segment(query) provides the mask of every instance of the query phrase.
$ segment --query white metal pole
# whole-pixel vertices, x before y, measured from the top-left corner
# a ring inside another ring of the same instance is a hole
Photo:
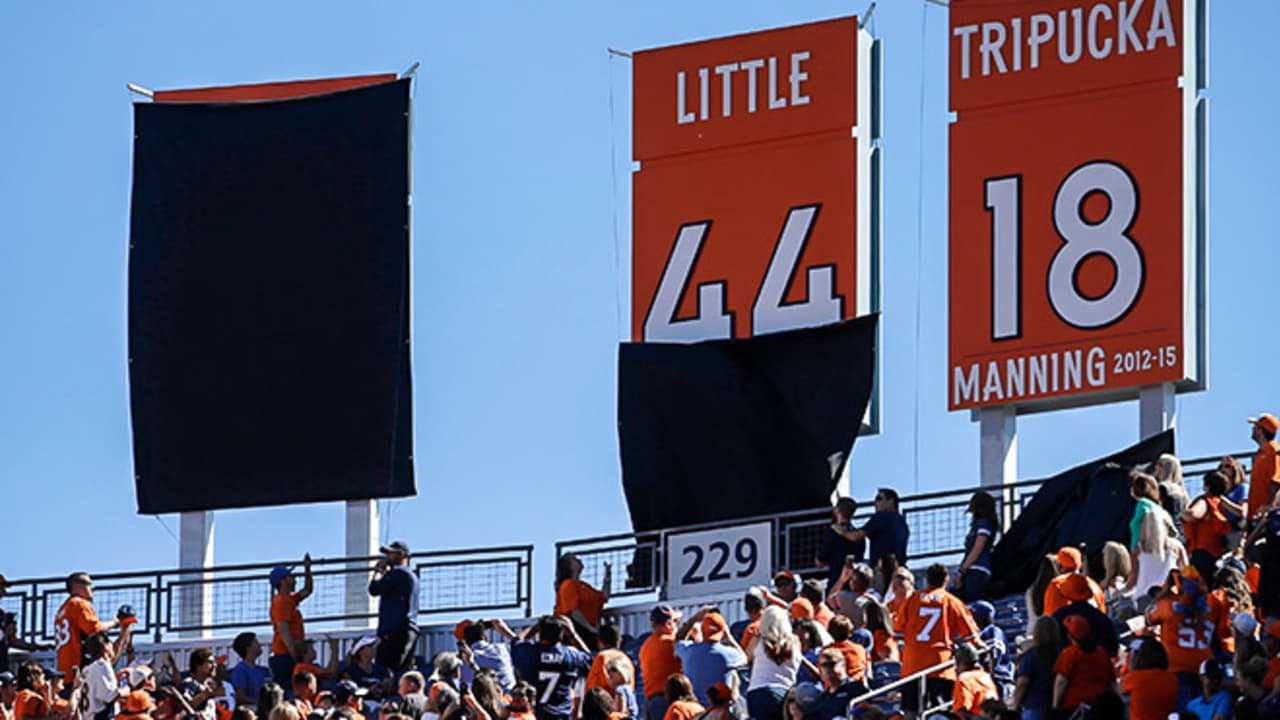
[[[1176,419],[1176,398],[1173,383],[1163,383],[1156,385],[1145,386],[1139,389],[1139,430],[1140,439],[1144,439],[1160,433],[1167,429],[1175,427]]]
[[[1017,439],[1016,410],[1006,407],[981,408],[977,412],[980,429],[980,481],[982,486],[1001,489],[1002,524],[1006,530],[1013,521],[1015,499],[1012,489],[1007,487],[1017,482]]]
[[[345,555],[350,558],[368,557],[379,554],[380,519],[376,500],[346,500],[345,525]],[[370,574],[364,571],[369,567],[368,562],[352,561],[347,563],[344,592],[344,612],[348,617],[345,624],[349,627],[368,627],[371,621],[363,617],[374,611],[373,599],[367,591]]]
[[[214,515],[212,511],[181,512],[179,522],[179,567],[184,570],[201,570],[211,567],[214,561]],[[184,584],[176,588],[177,618],[181,627],[208,627],[213,621],[213,595],[209,572],[182,573],[181,579],[185,581],[200,581],[190,584]],[[179,636],[187,638],[208,638],[212,632],[205,630],[182,631]]]

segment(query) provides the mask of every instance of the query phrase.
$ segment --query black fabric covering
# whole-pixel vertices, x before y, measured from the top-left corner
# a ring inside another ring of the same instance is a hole
[[[828,503],[839,467],[833,473],[829,457],[837,454],[842,462],[849,456],[866,410],[873,384],[877,315],[830,325],[739,340],[718,340],[691,344],[629,343],[620,345],[618,417],[623,483],[634,530],[641,531],[816,507]]]
[[[997,597],[1025,591],[1034,582],[1042,556],[1055,553],[1062,547],[1084,545],[1092,575],[1102,578],[1102,547],[1109,540],[1129,545],[1129,526],[1136,504],[1131,495],[1129,472],[1136,467],[1154,463],[1162,453],[1174,454],[1174,430],[1167,430],[1115,454],[1080,465],[1046,480],[993,549],[991,585],[988,596]]]
[[[155,513],[414,494],[409,341],[408,79],[322,96],[282,101],[225,104],[143,103],[135,105],[135,142],[129,270],[129,348],[134,456],[139,513]]]

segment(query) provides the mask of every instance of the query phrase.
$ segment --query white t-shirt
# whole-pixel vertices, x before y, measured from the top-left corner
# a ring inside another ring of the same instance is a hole
[[[765,651],[763,639],[757,638],[753,653],[753,660],[748,687],[748,692],[762,687],[776,687],[791,688],[795,683],[798,670],[800,666],[802,653],[798,638],[793,641],[791,657],[789,662],[780,664],[771,659]]]
[[[85,716],[88,720],[117,701],[119,694],[119,685],[112,665],[104,658],[100,658],[89,665],[84,669],[83,689],[88,705]]]

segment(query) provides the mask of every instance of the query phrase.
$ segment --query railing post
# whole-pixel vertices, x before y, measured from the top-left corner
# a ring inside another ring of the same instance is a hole
[[[197,638],[209,637],[213,614],[212,601],[212,586],[208,584],[210,576],[206,569],[212,566],[214,561],[214,514],[210,510],[180,513],[179,566],[181,570],[200,570],[200,572],[183,572],[180,577],[189,584],[180,585],[177,600],[177,614],[179,625],[186,628],[198,628],[180,633],[180,637]]]
[[[350,558],[363,558],[379,554],[379,514],[376,500],[346,500],[345,539],[345,555]],[[374,612],[373,598],[368,594],[369,573],[367,563],[363,561],[351,561],[346,564],[346,574],[344,580],[344,604],[345,626],[350,627],[368,627],[370,623],[368,616]]]

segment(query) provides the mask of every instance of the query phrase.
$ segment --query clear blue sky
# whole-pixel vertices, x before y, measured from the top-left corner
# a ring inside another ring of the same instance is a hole
[[[606,48],[636,49],[861,12],[863,2],[440,3],[228,2],[6,3],[0,6],[0,54],[5,98],[0,107],[0,478],[5,511],[2,570],[8,577],[163,567],[177,564],[177,544],[156,519],[134,514],[126,364],[126,264],[132,121],[127,81],[158,89],[403,70],[419,60],[414,122],[414,376],[418,497],[384,507],[384,528],[422,550],[531,542],[538,544],[535,584],[539,608],[549,605],[554,540],[627,530],[615,428],[615,343],[626,334],[617,305],[628,297],[630,82],[628,61],[608,58]],[[974,485],[978,470],[978,430],[966,414],[945,410],[946,162],[946,10],[915,0],[885,0],[873,26],[886,43],[884,433],[858,442],[853,461],[855,497],[868,498],[876,484],[892,484],[906,493]],[[1280,406],[1275,366],[1280,346],[1275,310],[1280,139],[1274,129],[1280,95],[1280,3],[1216,0],[1210,24],[1210,391],[1180,399],[1179,442],[1185,457],[1248,448],[1246,416]],[[343,543],[341,504],[217,513],[217,562],[340,555]],[[1020,476],[1039,477],[1137,440],[1137,405],[1128,403],[1020,419]],[[917,253],[917,197],[923,212],[923,252]],[[918,420],[920,474],[912,474]],[[615,209],[622,264],[615,264]]]

